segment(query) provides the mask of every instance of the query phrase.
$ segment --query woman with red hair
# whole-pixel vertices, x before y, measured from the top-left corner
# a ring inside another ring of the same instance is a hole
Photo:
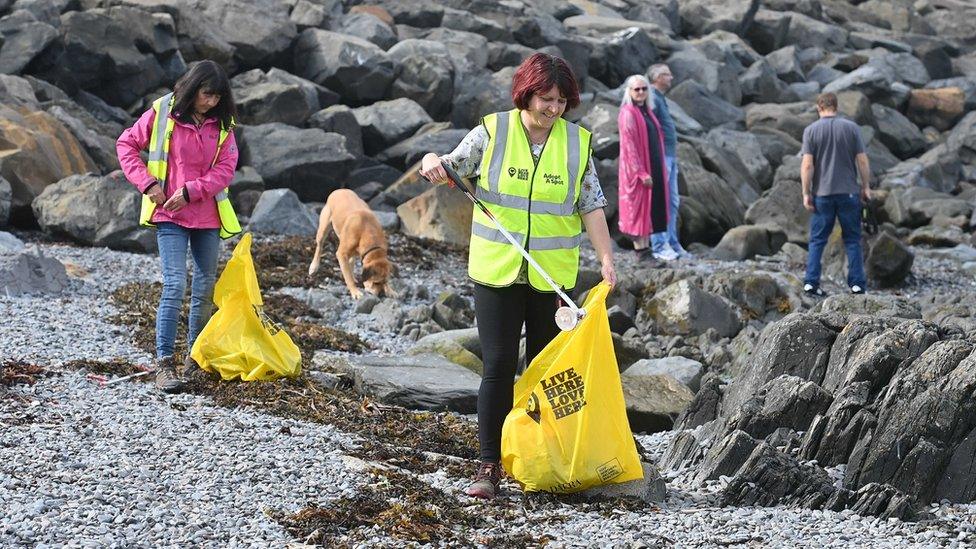
[[[607,205],[590,154],[590,132],[562,118],[564,112],[579,105],[579,88],[570,66],[561,58],[538,52],[525,60],[514,74],[512,89],[513,110],[486,115],[450,154],[442,156],[429,152],[422,160],[421,175],[436,184],[450,182],[441,163],[447,162],[461,177],[477,177],[476,195],[559,285],[568,290],[576,287],[582,227],[586,231],[601,263],[602,278],[612,286],[616,281],[610,238],[603,208]],[[488,499],[495,497],[501,474],[501,430],[506,416],[512,407],[514,378],[519,356],[520,337],[524,323],[527,365],[559,333],[553,317],[560,304],[558,297],[480,210],[474,209],[469,254],[469,275],[474,281],[475,308],[484,368],[478,399],[479,440],[481,463],[467,494]]]

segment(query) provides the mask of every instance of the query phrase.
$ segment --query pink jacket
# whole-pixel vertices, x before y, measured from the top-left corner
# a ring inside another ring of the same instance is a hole
[[[663,200],[667,204],[669,192],[667,182],[667,170],[663,163],[659,166],[652,166],[649,150],[649,135],[642,116],[636,105],[628,104],[621,107],[618,118],[620,149],[618,164],[618,198],[619,202],[618,225],[621,232],[629,235],[642,237],[654,232],[660,232],[667,229],[667,208],[663,219],[653,219],[652,200]],[[654,169],[660,170],[655,176],[665,182],[663,196],[653,196],[652,187],[643,185],[642,181],[651,176]],[[660,125],[652,110],[645,110],[657,128],[658,142],[654,144],[660,151],[659,158],[664,159],[664,144]]]
[[[187,124],[175,119],[169,150],[168,175],[164,191],[167,199],[184,188],[188,189],[189,203],[178,212],[171,212],[158,205],[152,217],[152,222],[172,222],[186,228],[219,228],[220,224],[214,196],[229,186],[234,176],[239,154],[233,132],[228,136],[222,146],[216,163],[211,169],[211,164],[217,151],[219,132],[219,120],[209,117],[199,129],[194,124]],[[125,177],[143,194],[155,180],[148,172],[145,163],[140,156],[140,152],[148,149],[155,111],[150,107],[133,126],[123,131],[116,143],[118,157]]]

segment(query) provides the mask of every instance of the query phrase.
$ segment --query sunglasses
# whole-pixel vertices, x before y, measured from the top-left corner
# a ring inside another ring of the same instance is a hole
[[[647,91],[648,88],[646,87],[635,87],[631,89],[634,91]]]

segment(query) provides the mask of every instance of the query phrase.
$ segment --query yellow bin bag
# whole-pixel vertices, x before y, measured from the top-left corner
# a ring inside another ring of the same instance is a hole
[[[605,301],[610,289],[604,282],[590,291],[585,303],[586,314],[574,330],[560,333],[533,361],[515,385],[513,408],[504,421],[502,437],[502,462],[506,471],[528,491],[571,493],[603,484],[617,483],[644,478],[628,420],[609,325]]]
[[[284,330],[270,319],[262,310],[263,303],[250,250],[252,238],[249,232],[241,238],[215,285],[214,301],[218,309],[198,336],[191,351],[191,357],[205,370],[219,373],[225,381],[239,377],[242,381],[273,380],[282,377],[295,377],[300,373],[301,357],[299,349]]]

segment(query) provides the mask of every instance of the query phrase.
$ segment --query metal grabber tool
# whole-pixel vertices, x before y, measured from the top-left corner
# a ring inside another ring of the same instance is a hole
[[[569,331],[574,329],[585,315],[585,310],[578,307],[563,291],[548,274],[531,256],[517,240],[507,231],[490,211],[467,187],[462,181],[459,175],[447,164],[442,162],[443,167],[455,186],[465,194],[472,203],[476,206],[493,222],[495,226],[505,237],[521,254],[535,271],[541,276],[563,301],[565,305],[558,308],[555,314],[555,323],[563,331]]]

